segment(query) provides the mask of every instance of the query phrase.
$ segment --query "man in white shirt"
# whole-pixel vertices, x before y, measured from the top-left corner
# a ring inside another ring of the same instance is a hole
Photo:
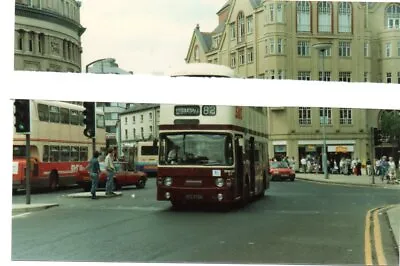
[[[301,160],[301,164],[303,172],[304,173],[306,173],[307,161],[305,157],[302,157]]]
[[[115,168],[113,163],[114,155],[114,149],[110,148],[109,148],[108,153],[105,159],[105,165],[107,173],[107,179],[105,189],[105,194],[107,195],[111,195],[116,194],[112,191],[113,185],[113,180],[115,172]]]

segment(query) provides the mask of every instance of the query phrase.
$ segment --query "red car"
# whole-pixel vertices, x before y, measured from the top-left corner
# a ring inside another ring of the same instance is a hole
[[[114,162],[114,167],[115,165],[116,170],[114,178],[114,185],[113,190],[119,190],[123,186],[136,185],[137,188],[144,188],[147,181],[147,174],[143,172],[138,171],[128,170],[128,162]],[[88,170],[80,170],[76,175],[76,183],[86,191],[90,191],[91,187],[91,181]],[[100,162],[100,168],[101,172],[99,176],[99,180],[98,187],[100,188],[104,188],[106,183],[107,177],[107,172],[105,171],[105,167],[104,162]]]
[[[285,162],[278,161],[276,162],[272,162],[270,166],[270,174],[272,178],[272,180],[285,180],[290,179],[290,181],[294,181],[295,179],[295,171],[291,169],[287,163]]]

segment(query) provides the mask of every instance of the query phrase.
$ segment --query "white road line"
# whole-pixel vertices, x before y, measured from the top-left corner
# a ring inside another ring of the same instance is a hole
[[[12,218],[17,218],[26,216],[30,214],[30,212],[26,212],[28,213],[24,213],[13,215]]]

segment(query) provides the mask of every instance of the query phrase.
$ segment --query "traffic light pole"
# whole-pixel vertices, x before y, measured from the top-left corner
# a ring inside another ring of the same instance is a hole
[[[30,152],[30,133],[26,134],[26,176],[25,180],[26,184],[25,183],[26,191],[26,204],[30,204],[31,202],[31,196],[30,177],[31,171]]]
[[[374,150],[374,146],[375,148],[374,141],[374,129],[372,126],[370,132],[370,139],[371,143],[370,150],[370,154],[371,158],[370,159],[371,163],[372,177],[372,184],[375,184],[375,168],[374,157],[375,159]]]
[[[92,154],[93,156],[96,150],[96,139],[94,136],[92,139]]]

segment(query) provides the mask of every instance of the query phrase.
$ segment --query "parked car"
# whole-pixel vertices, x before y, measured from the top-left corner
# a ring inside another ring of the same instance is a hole
[[[113,190],[119,190],[123,186],[136,185],[137,188],[144,188],[146,184],[147,180],[147,174],[143,172],[139,171],[129,170],[127,162],[113,162],[116,169],[114,177],[114,185]],[[91,187],[91,179],[89,175],[89,172],[86,168],[85,170],[81,170],[77,172],[76,177],[76,183],[86,191],[90,191]],[[101,172],[99,176],[99,180],[98,187],[101,188],[105,188],[107,177],[107,173],[105,169],[105,165],[104,162],[100,162],[100,168]]]
[[[272,180],[285,180],[290,179],[290,181],[294,181],[295,179],[295,171],[290,168],[289,166],[286,162],[278,161],[276,162],[272,162],[270,166],[270,174],[272,178]]]

